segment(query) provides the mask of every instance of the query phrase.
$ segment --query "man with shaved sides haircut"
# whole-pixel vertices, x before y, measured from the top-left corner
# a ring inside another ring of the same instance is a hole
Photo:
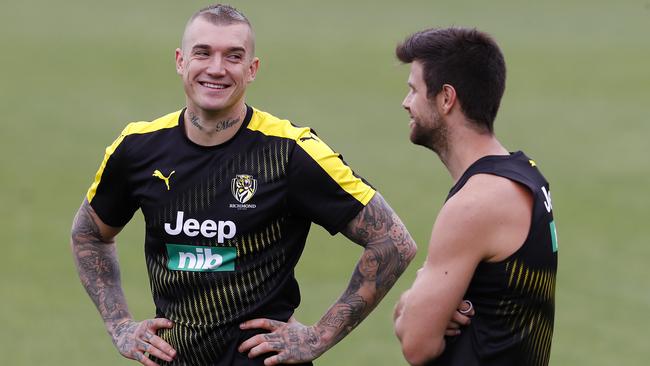
[[[254,53],[254,35],[250,23],[241,12],[227,5],[213,5],[196,12],[187,23],[180,48],[175,51],[176,71],[181,78],[186,96],[184,108],[148,122],[130,122],[107,150],[73,222],[71,246],[80,280],[98,309],[114,345],[122,355],[146,365],[252,365],[307,364],[340,341],[368,315],[389,290],[414,256],[417,249],[405,226],[379,193],[356,173],[314,131],[250,106],[245,100],[246,89],[254,80],[261,63]],[[303,250],[311,223],[319,224],[333,235],[340,232],[362,248],[360,258],[342,295],[325,312],[315,325],[302,325],[292,316],[301,299],[294,269]],[[155,310],[150,319],[139,321],[132,318],[121,285],[115,238],[139,208],[145,219],[145,256]]]

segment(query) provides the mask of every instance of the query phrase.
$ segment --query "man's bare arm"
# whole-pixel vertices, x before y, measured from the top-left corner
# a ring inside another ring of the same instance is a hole
[[[122,229],[107,226],[96,214],[88,202],[84,200],[74,219],[71,236],[71,247],[77,270],[83,286],[97,308],[114,343],[122,355],[139,361],[145,365],[152,366],[156,364],[145,356],[145,351],[164,360],[171,361],[175,353],[171,346],[155,335],[157,329],[171,327],[171,322],[166,319],[152,319],[142,322],[135,322],[131,317],[121,285],[120,270],[116,249],[115,237]]]
[[[99,311],[109,332],[113,333],[117,325],[131,318],[120,283],[120,273],[115,244],[115,237],[121,229],[109,227],[102,224],[90,205],[85,199],[74,219],[72,230],[71,247],[80,279],[85,289]]]
[[[446,347],[444,336],[449,323],[454,317],[478,264],[482,261],[498,261],[504,259],[518,249],[526,238],[532,212],[531,194],[515,183],[500,177],[480,174],[472,177],[461,191],[446,203],[437,218],[432,231],[427,257],[411,288],[403,294],[397,306],[394,319],[395,333],[400,341],[405,359],[412,365],[422,365],[439,356]]]
[[[278,352],[266,360],[265,365],[302,362],[315,359],[342,339],[368,315],[385,295],[404,271],[416,253],[416,245],[403,223],[378,192],[366,207],[350,222],[342,233],[352,241],[363,246],[364,250],[355,268],[347,288],[343,294],[327,311],[316,325],[306,326],[294,321],[286,323],[265,319],[257,319],[246,322],[242,325],[243,329],[258,328],[269,329],[272,333],[255,336],[240,345],[240,352],[249,352],[249,356],[253,357],[269,352]]]

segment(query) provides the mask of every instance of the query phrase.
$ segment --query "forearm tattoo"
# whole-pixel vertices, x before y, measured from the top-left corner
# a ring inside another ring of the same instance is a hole
[[[121,286],[119,265],[114,241],[104,239],[96,222],[96,215],[88,203],[84,201],[76,216],[73,224],[71,245],[78,273],[83,286],[99,311],[110,333],[114,333],[115,327],[120,322],[130,318],[124,295]]]
[[[380,194],[376,193],[375,197],[367,205],[348,225],[343,234],[353,241],[365,247],[364,251],[355,269],[347,289],[338,301],[331,307],[318,324],[334,334],[334,344],[344,337],[366,317],[385,295],[404,271],[416,253],[416,245],[400,219],[388,205]]]

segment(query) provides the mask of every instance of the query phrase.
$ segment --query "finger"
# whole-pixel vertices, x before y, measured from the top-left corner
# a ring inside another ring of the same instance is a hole
[[[245,341],[238,347],[238,352],[243,353],[247,352],[254,347],[268,340],[265,338],[266,334],[259,334],[252,337]]]
[[[146,322],[147,329],[151,330],[154,335],[158,329],[167,328],[172,328],[173,326],[173,322],[168,319],[162,318],[158,318],[154,319],[150,319],[146,321]]]
[[[240,329],[263,329],[271,331],[274,331],[286,324],[286,323],[271,319],[259,318],[260,319],[255,319],[247,321],[241,324],[240,325]]]
[[[464,315],[469,316],[474,316],[475,313],[472,302],[468,300],[463,300],[459,306],[457,311]]]
[[[461,333],[460,329],[449,329],[449,328],[445,330],[445,336],[457,336],[461,334]]]
[[[285,359],[286,359],[283,355],[279,354],[278,354],[276,355],[275,355],[265,359],[264,361],[264,365],[267,366],[274,366],[279,364],[284,363]]]
[[[248,356],[250,358],[254,358],[260,355],[271,352],[278,352],[282,350],[283,346],[281,342],[264,342],[253,348],[249,351]]]
[[[165,361],[170,362],[174,359],[159,349],[155,347],[150,344],[140,341],[138,343],[138,349]]]
[[[133,354],[133,358],[138,361],[142,364],[146,366],[159,366],[159,365],[151,360],[142,353],[143,352],[138,351],[134,351]]]
[[[460,313],[461,312],[456,311],[452,316],[451,323],[456,323],[458,326],[463,325],[461,326],[466,326],[470,324],[471,322],[471,318],[467,316]]]
[[[155,347],[162,351],[170,357],[173,358],[176,354],[176,350],[168,343],[161,338],[157,336],[149,331],[146,331],[143,339]]]

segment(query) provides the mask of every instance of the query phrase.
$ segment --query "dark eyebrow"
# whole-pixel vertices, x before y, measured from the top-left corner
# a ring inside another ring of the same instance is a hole
[[[246,49],[243,47],[233,47],[226,50],[229,52],[241,52],[245,54],[246,53]]]
[[[201,50],[210,50],[210,46],[206,44],[197,44],[192,47],[192,51]],[[228,49],[227,48],[227,53],[240,52],[246,54],[246,49],[243,47],[239,47],[235,46],[237,47],[232,47]]]
[[[208,50],[211,48],[208,45],[204,44],[197,44],[192,47],[192,51],[199,50]]]

